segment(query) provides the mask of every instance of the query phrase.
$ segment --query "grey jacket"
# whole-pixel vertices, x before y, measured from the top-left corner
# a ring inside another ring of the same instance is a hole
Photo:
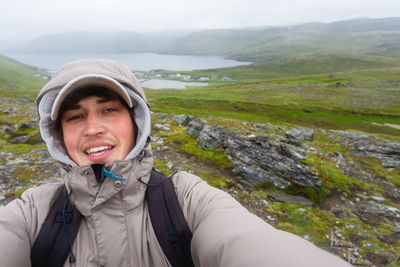
[[[98,183],[90,166],[77,166],[71,163],[58,140],[45,139],[51,154],[63,164],[61,171],[65,185],[71,194],[71,200],[83,216],[79,231],[73,246],[76,262],[72,264],[67,261],[64,266],[106,266],[115,267],[120,266],[155,267],[170,266],[156,239],[150,220],[144,195],[147,187],[138,180],[140,176],[147,183],[153,163],[153,159],[150,144],[146,142],[148,133],[147,126],[142,126],[138,139],[140,149],[123,160],[115,161],[109,166],[111,172],[127,179],[121,183],[114,183],[113,178],[106,178],[102,184]],[[338,257],[322,250],[305,240],[287,232],[279,231],[248,211],[227,193],[212,187],[198,177],[181,171],[172,178],[179,201],[193,236],[190,249],[195,266],[209,267],[308,266],[351,266]],[[63,183],[45,185],[27,190],[20,199],[0,208],[0,265],[9,267],[30,266],[30,250],[51,207]],[[40,94],[39,103],[41,132],[45,131],[49,137],[53,130],[47,115],[48,107],[43,107],[40,103],[52,103],[48,93],[54,96],[63,82],[57,86],[45,88],[45,92]],[[95,67],[90,69],[92,73],[99,64],[91,61]],[[135,117],[136,122],[148,119]],[[146,108],[142,107],[142,114],[146,113]],[[132,83],[126,86],[139,86]]]

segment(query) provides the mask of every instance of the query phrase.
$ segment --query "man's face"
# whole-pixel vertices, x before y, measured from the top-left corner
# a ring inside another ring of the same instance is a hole
[[[68,153],[72,160],[79,166],[96,163],[101,163],[107,165],[116,160],[123,160],[134,146],[134,127],[127,108],[117,99],[102,98],[97,96],[91,96],[81,100],[74,106],[64,112],[61,118],[61,124],[64,142]]]

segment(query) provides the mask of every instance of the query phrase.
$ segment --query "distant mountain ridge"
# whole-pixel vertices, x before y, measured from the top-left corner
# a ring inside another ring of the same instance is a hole
[[[363,18],[327,23],[313,22],[290,26],[279,26],[273,27],[269,26],[241,29],[223,29],[198,31],[186,34],[145,34],[128,31],[121,32],[71,32],[41,36],[30,41],[7,50],[5,54],[50,54],[109,53],[127,53],[148,52],[168,54],[214,55],[246,61],[260,61],[283,57],[315,53],[343,53],[347,54],[362,53],[379,53],[385,50],[400,50],[400,18],[391,18],[373,19]]]
[[[339,21],[335,22],[327,23],[314,22],[297,25],[292,27],[294,30],[301,31],[308,31],[315,30],[313,31],[336,32],[362,32],[385,31],[400,31],[400,18],[396,17],[389,18],[382,18],[378,19],[360,18],[356,19]]]
[[[376,52],[383,49],[400,48],[400,18],[368,19],[363,18],[329,23],[313,22],[293,26],[271,27],[236,30],[212,30],[197,32],[184,36],[160,50],[165,53],[178,53],[202,55],[217,55],[245,61],[261,61],[298,55],[318,53],[343,53],[347,54]]]

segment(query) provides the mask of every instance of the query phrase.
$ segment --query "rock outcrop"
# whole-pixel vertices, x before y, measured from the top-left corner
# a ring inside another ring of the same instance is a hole
[[[233,172],[242,176],[249,185],[253,186],[265,182],[273,183],[278,189],[284,189],[293,184],[298,186],[311,187],[317,189],[321,188],[322,184],[321,180],[309,169],[307,165],[300,162],[288,146],[275,142],[273,142],[266,136],[246,136],[225,130],[219,126],[212,127],[207,125],[205,121],[197,120],[192,120],[188,125],[186,133],[197,138],[199,146],[203,149],[217,148],[221,148],[225,150],[234,166]],[[290,138],[311,138],[314,134],[310,132],[295,130],[292,134]]]

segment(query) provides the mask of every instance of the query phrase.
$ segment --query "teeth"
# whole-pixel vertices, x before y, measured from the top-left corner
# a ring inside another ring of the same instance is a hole
[[[108,149],[111,149],[111,147],[107,146],[101,146],[97,147],[92,147],[87,150],[86,149],[86,153],[90,155],[98,152],[101,151]]]

